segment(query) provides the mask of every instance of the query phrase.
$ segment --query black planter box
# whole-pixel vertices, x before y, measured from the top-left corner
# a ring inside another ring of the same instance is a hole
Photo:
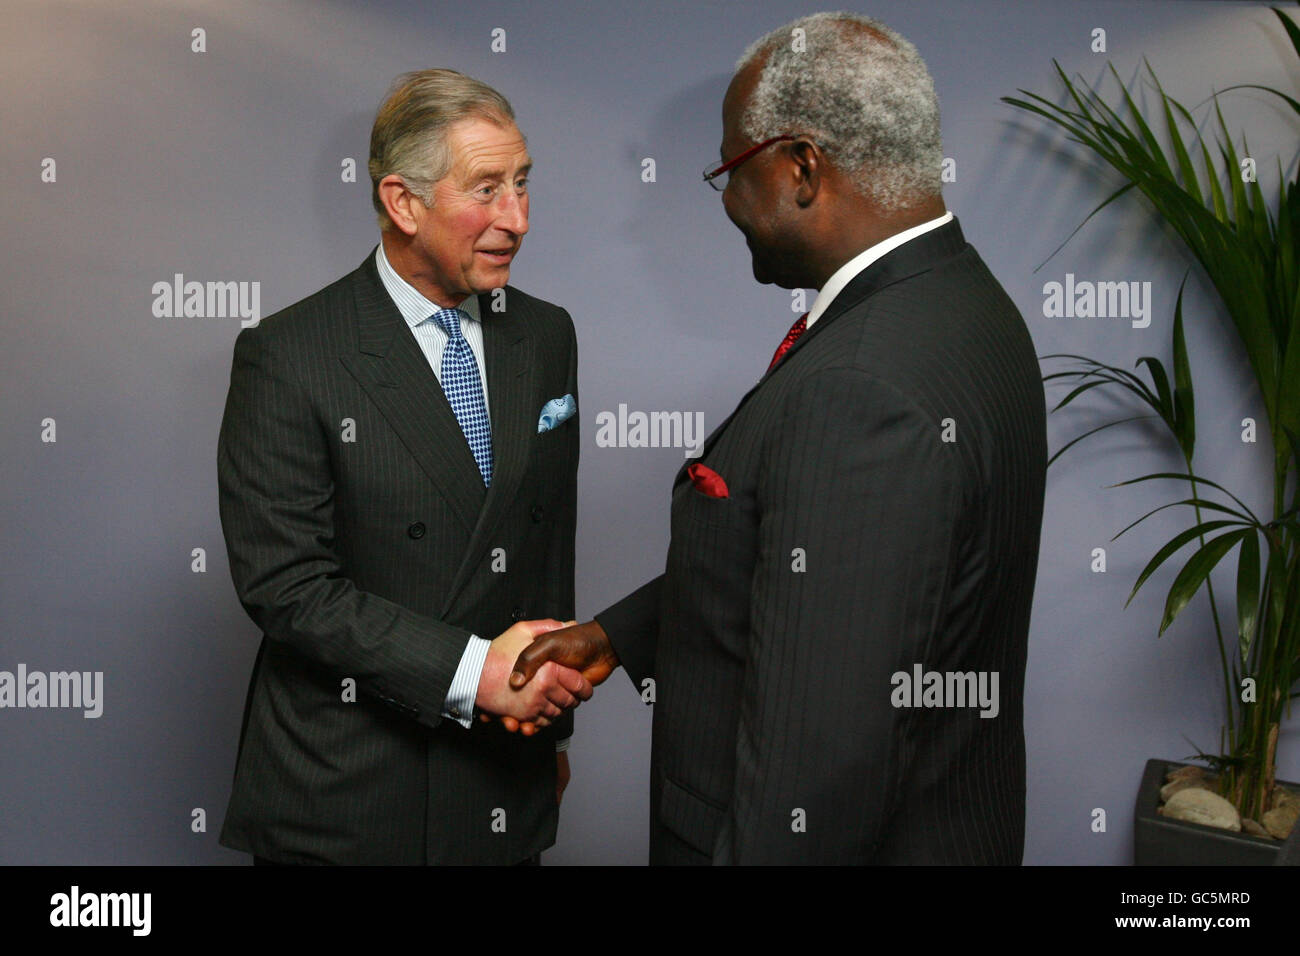
[[[1147,762],[1137,798],[1135,818],[1135,865],[1188,865],[1247,866],[1274,865],[1283,842],[1241,833],[1208,827],[1159,815],[1156,811],[1160,801],[1160,792],[1168,772],[1186,764],[1156,759]],[[1297,786],[1286,781],[1277,782],[1292,789]]]

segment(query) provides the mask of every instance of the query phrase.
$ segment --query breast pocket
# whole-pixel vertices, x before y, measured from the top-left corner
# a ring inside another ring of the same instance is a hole
[[[577,428],[576,420],[578,416],[574,416],[558,424],[547,430],[536,433],[534,444],[549,444],[561,441],[569,436],[570,431]]]
[[[675,537],[679,530],[685,534],[703,531],[715,531],[721,533],[720,541],[733,539],[742,544],[748,534],[752,534],[757,522],[756,504],[739,489],[731,490],[728,497],[717,497],[698,490],[688,478],[682,481],[674,490],[672,510],[672,529]]]
[[[561,486],[568,472],[577,468],[574,453],[576,433],[569,430],[576,427],[573,418],[547,431],[537,434],[532,438],[529,456],[529,475],[534,480],[543,481],[552,486]]]
[[[750,591],[757,554],[759,516],[754,505],[742,497],[714,498],[699,492],[687,480],[675,490],[672,512],[672,533],[666,570],[679,605],[666,611],[672,626],[680,629],[679,640],[694,646],[723,646],[729,655],[739,655],[748,625]]]

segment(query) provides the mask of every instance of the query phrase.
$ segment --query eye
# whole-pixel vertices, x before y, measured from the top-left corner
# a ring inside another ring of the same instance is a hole
[[[475,196],[486,200],[494,197],[497,191],[496,185],[486,184],[479,187],[475,190]]]
[[[526,190],[528,182],[528,177],[522,177],[517,180],[515,185],[517,190],[522,191]]]

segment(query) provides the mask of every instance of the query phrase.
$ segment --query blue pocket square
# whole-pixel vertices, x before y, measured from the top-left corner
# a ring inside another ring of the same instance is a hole
[[[554,428],[568,419],[576,412],[576,402],[572,394],[567,394],[561,398],[552,399],[543,406],[538,423],[538,434],[543,433]]]

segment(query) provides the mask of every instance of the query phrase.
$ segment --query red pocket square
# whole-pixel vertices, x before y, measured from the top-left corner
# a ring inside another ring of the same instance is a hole
[[[705,495],[716,498],[727,498],[729,495],[726,483],[721,476],[711,469],[699,463],[694,463],[688,469],[688,474],[695,488]]]

